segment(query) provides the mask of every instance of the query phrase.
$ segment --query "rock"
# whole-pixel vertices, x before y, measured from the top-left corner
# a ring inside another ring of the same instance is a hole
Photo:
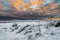
[[[60,21],[56,23],[58,24],[55,25],[55,27],[60,27]]]

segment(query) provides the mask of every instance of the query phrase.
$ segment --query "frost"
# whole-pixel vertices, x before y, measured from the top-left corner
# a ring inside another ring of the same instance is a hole
[[[57,27],[55,26],[58,25],[59,22],[60,24],[60,21],[23,21],[25,22],[21,21],[19,22],[12,22],[0,23],[0,40],[60,40],[60,25]]]

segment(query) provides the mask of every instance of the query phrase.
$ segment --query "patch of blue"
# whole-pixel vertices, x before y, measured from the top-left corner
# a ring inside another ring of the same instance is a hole
[[[2,2],[1,2],[4,7],[3,9],[6,10],[10,5],[6,0],[2,0]]]
[[[60,3],[60,0],[54,0],[55,2],[56,3]]]

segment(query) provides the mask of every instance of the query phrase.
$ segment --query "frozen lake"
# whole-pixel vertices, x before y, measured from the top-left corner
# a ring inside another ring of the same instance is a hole
[[[17,20],[19,21],[15,20],[11,21],[13,20],[9,21],[0,21],[0,40],[60,40],[60,26],[56,26],[58,22],[60,22],[60,21],[50,21],[38,20],[25,20],[21,21],[23,20]]]

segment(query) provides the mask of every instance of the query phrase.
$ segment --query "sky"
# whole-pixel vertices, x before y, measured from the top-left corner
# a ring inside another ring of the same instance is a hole
[[[2,9],[6,10],[6,8],[7,10],[10,5],[7,1],[8,0],[2,0],[2,2],[0,2],[1,5],[2,3],[3,7]],[[43,5],[44,4],[48,2],[50,2],[50,0],[44,0],[44,1]],[[60,3],[60,0],[53,0],[57,3]],[[28,3],[30,1],[28,0],[24,0],[25,3]]]
[[[1,9],[6,10],[8,10],[11,5],[8,1],[7,3],[7,0],[0,0],[0,7]],[[43,4],[45,5],[45,4],[50,2],[50,0],[44,0]],[[54,0],[56,4],[57,3],[60,3],[60,0]],[[24,0],[25,3],[29,3],[29,0]],[[36,6],[31,6],[32,8],[36,8]],[[1,8],[1,4],[3,7]],[[1,16],[0,19],[2,18]],[[12,0],[14,1],[16,0]]]

